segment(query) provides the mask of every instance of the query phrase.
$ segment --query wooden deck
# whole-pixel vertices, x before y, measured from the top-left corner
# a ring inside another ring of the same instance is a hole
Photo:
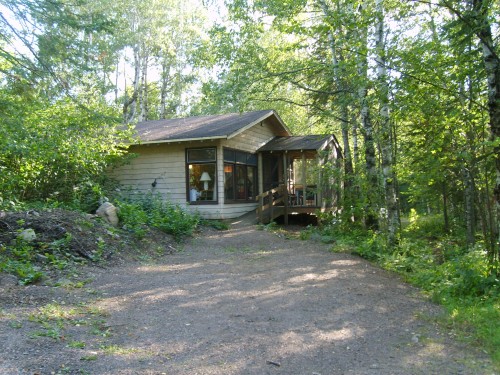
[[[258,202],[258,206],[256,211],[259,222],[263,224],[267,224],[280,216],[284,216],[285,225],[288,225],[288,215],[297,214],[313,214],[322,208],[316,205],[298,204],[294,201],[295,195],[289,195],[285,185],[280,185],[279,187],[270,190],[258,195],[256,199]]]

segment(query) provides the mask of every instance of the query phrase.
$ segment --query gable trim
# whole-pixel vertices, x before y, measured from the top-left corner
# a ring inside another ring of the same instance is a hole
[[[274,110],[271,110],[271,111],[260,118],[250,123],[244,127],[232,133],[227,136],[227,139],[230,139],[242,133],[256,125],[263,122],[265,120],[274,115],[281,127],[290,135],[291,135],[291,133],[287,126],[286,126],[282,120]]]

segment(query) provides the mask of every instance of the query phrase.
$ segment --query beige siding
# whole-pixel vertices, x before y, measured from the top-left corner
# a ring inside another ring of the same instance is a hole
[[[198,212],[202,217],[210,219],[226,219],[235,218],[256,209],[256,203],[240,203],[224,204],[223,189],[223,147],[228,147],[254,153],[259,148],[275,136],[273,129],[268,123],[263,122],[230,139],[216,140],[212,142],[187,142],[132,146],[130,151],[139,155],[128,164],[114,170],[111,174],[116,179],[124,186],[131,189],[131,191],[144,194],[149,192],[158,193],[172,202],[186,207],[189,211]],[[218,204],[195,205],[191,205],[187,202],[186,187],[186,177],[185,152],[186,148],[207,147],[217,146],[217,190]],[[157,184],[154,189],[151,185],[156,178]]]
[[[172,145],[161,144],[157,145],[152,145],[132,146],[130,151],[139,155],[128,164],[120,167],[112,171],[112,176],[118,180],[124,187],[129,188],[134,192],[141,193],[149,193],[147,192],[159,193],[176,203],[180,203],[185,197],[185,186],[184,147],[178,144]],[[151,185],[156,178],[157,184],[154,189]]]
[[[222,140],[222,146],[232,148],[249,152],[254,153],[262,146],[275,136],[275,134],[270,124],[265,121],[262,123],[256,125],[242,133],[230,139],[226,140]]]

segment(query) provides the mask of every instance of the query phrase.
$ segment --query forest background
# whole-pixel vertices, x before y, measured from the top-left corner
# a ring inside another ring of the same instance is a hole
[[[11,211],[37,202],[93,211],[100,197],[113,195],[114,185],[104,175],[105,169],[126,161],[126,142],[131,133],[123,126],[144,120],[274,108],[296,134],[336,133],[343,147],[342,212],[334,217],[324,217],[322,228],[305,230],[304,237],[318,231],[320,238],[337,238],[337,249],[348,249],[402,274],[449,308],[449,323],[460,327],[464,337],[477,341],[500,363],[499,292],[500,154],[500,3],[494,0],[350,0],[235,0],[231,1],[129,0],[0,0],[0,208]],[[339,173],[327,166],[324,172]]]

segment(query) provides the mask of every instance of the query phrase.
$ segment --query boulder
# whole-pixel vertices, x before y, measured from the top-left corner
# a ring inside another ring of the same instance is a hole
[[[118,208],[116,207],[112,204],[108,202],[104,202],[97,210],[95,214],[101,217],[107,222],[114,226],[118,226],[119,221],[118,216]]]
[[[30,228],[24,230],[18,234],[17,238],[21,239],[26,242],[33,242],[36,238],[36,234],[34,230]]]

